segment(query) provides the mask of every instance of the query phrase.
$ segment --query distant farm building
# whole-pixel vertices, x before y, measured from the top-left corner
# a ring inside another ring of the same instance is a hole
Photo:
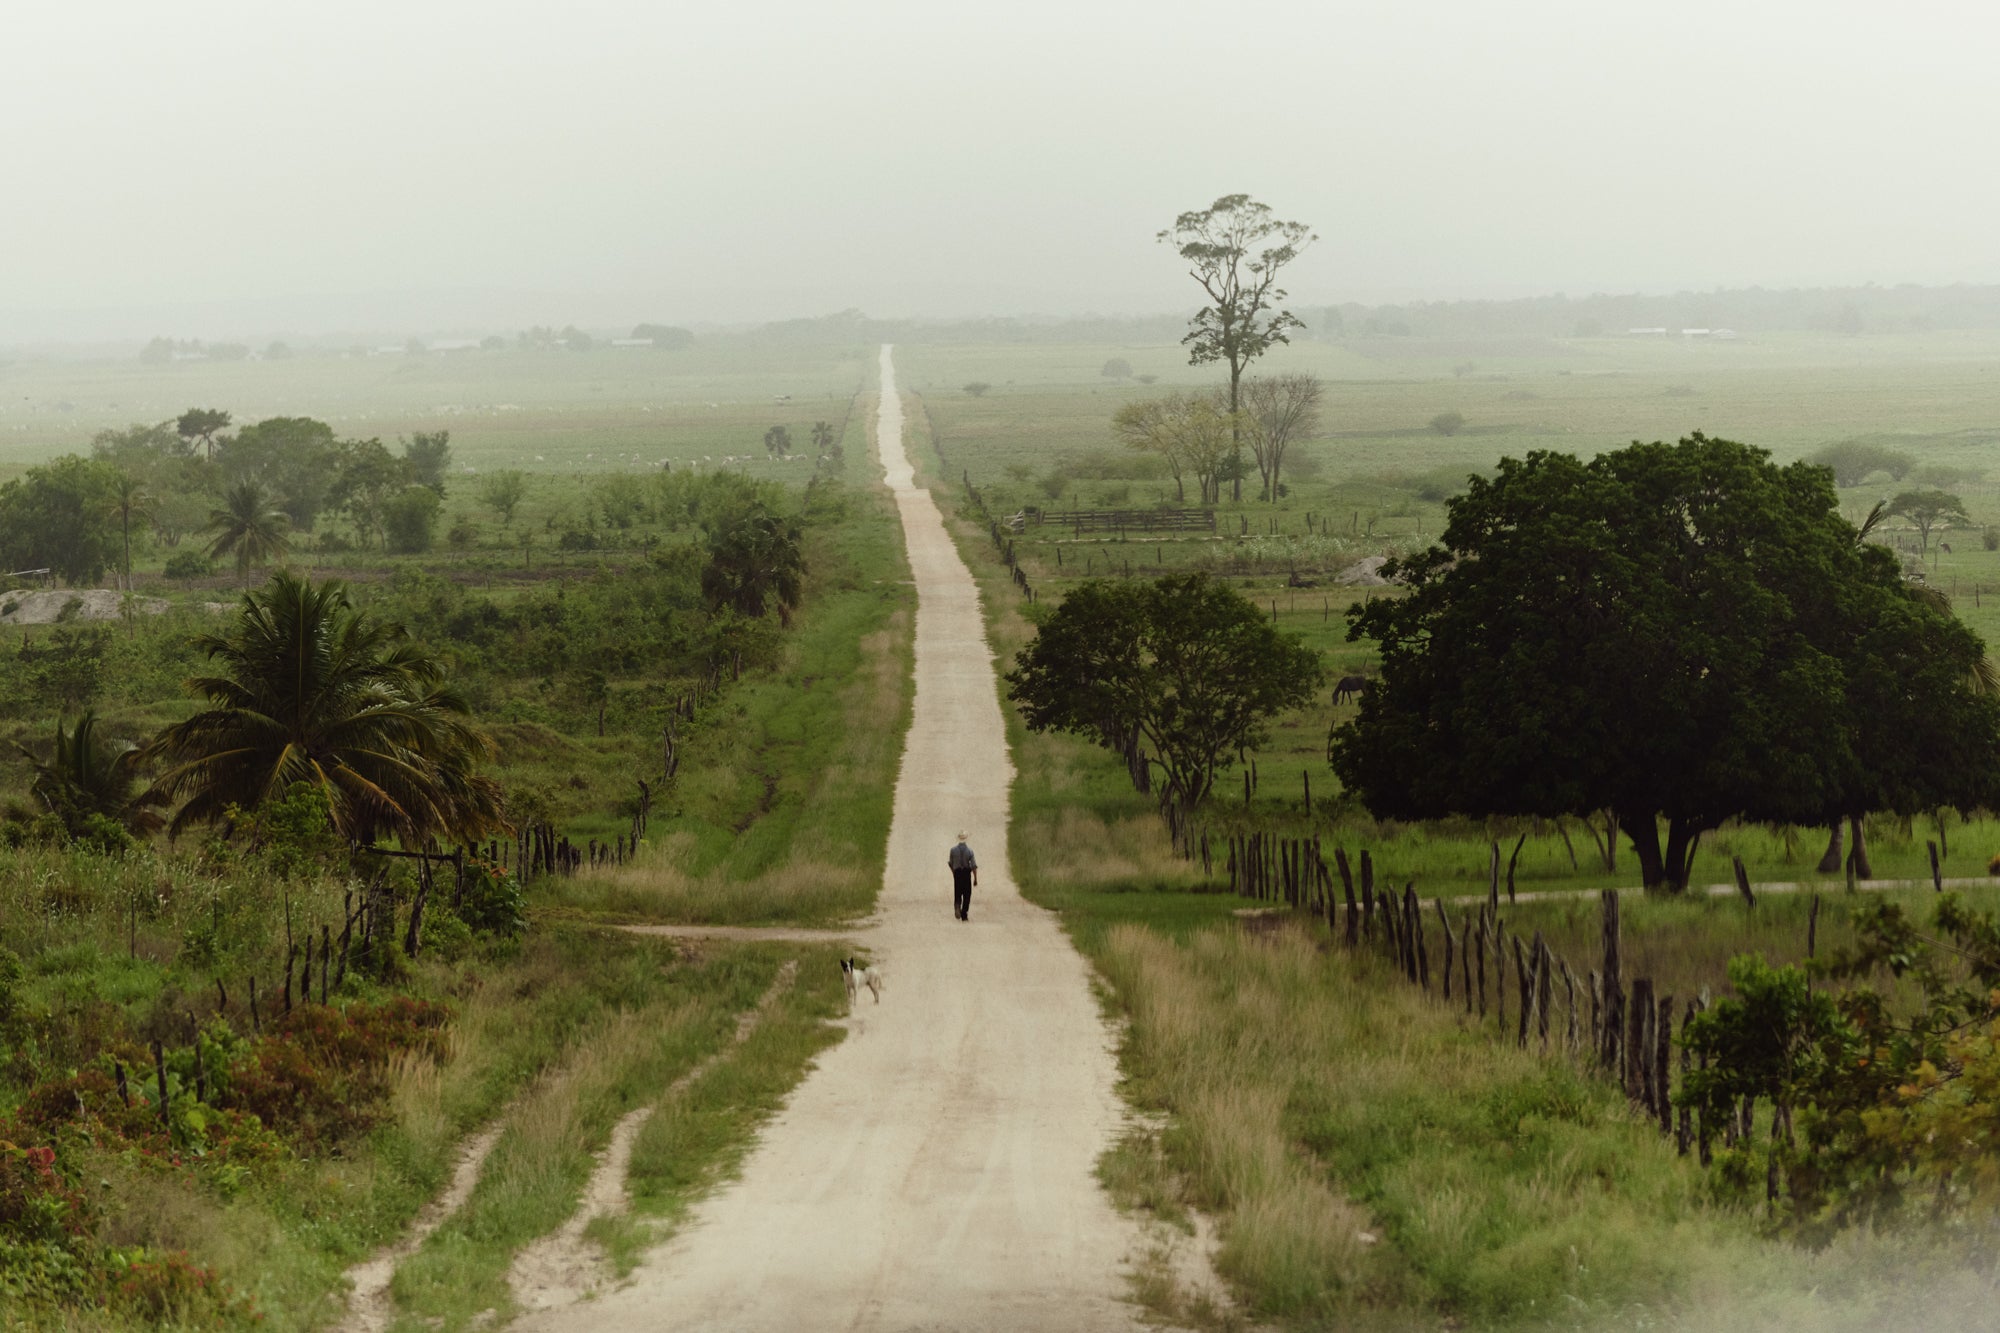
[[[1628,336],[1665,337],[1669,331],[1665,326],[1659,327],[1636,327],[1628,328],[1626,332]]]

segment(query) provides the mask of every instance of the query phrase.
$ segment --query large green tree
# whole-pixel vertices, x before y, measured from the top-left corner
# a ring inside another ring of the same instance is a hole
[[[805,567],[801,533],[797,524],[759,504],[753,504],[719,522],[710,533],[709,560],[700,577],[703,595],[713,609],[729,608],[746,617],[762,617],[768,604],[776,606],[782,623],[787,625],[802,596]]]
[[[1308,224],[1278,219],[1271,208],[1242,193],[1220,197],[1205,209],[1184,212],[1156,239],[1175,248],[1209,301],[1193,317],[1183,341],[1193,365],[1221,363],[1228,367],[1227,403],[1232,423],[1239,422],[1241,380],[1247,365],[1277,343],[1289,343],[1288,330],[1304,328],[1302,321],[1276,305],[1288,295],[1277,283],[1280,272],[1316,239]],[[1237,470],[1234,498],[1241,501],[1241,426],[1233,429]]]
[[[252,479],[270,491],[295,528],[310,532],[322,511],[326,509],[342,464],[342,449],[329,424],[306,417],[269,418],[243,428],[220,446],[220,463],[225,481],[230,485]]]
[[[115,559],[119,539],[108,512],[120,473],[107,463],[71,455],[28,470],[25,475],[0,485],[0,576],[10,571],[47,568],[70,586],[96,583]]]
[[[1886,512],[1891,515],[1907,518],[1918,527],[1923,550],[1928,553],[1932,531],[1969,523],[1969,516],[1960,497],[1941,489],[1927,488],[1900,492],[1888,502]]]
[[[1499,472],[1450,501],[1443,542],[1384,569],[1409,590],[1350,610],[1350,637],[1378,642],[1382,674],[1333,745],[1336,771],[1378,816],[1563,815],[1610,808],[1632,840],[1647,886],[1683,887],[1697,836],[1731,818],[1825,825],[1843,814],[1987,803],[2000,793],[2000,703],[1972,685],[1985,652],[1979,638],[1902,579],[1894,554],[1864,541],[1840,514],[1830,471],[1807,463],[1776,467],[1760,449],[1697,435],[1676,444],[1639,444],[1586,461],[1548,451],[1502,461]]]
[[[1009,693],[1031,730],[1079,733],[1123,757],[1140,788],[1150,789],[1148,762],[1162,770],[1161,802],[1190,810],[1209,795],[1234,750],[1260,744],[1264,725],[1275,712],[1307,703],[1324,675],[1318,655],[1295,635],[1279,631],[1242,595],[1200,572],[1145,581],[1091,580],[1072,589],[1005,676]]]
[[[260,591],[245,594],[234,624],[225,634],[201,637],[195,643],[222,671],[189,680],[187,688],[209,707],[160,733],[144,756],[162,766],[153,794],[179,804],[169,831],[225,818],[232,807],[248,812],[302,783],[323,793],[335,828],[352,842],[367,844],[388,835],[415,846],[430,838],[475,839],[502,825],[499,789],[477,770],[492,754],[491,742],[472,720],[465,699],[448,683],[442,663],[411,642],[401,628],[357,610],[338,581],[317,583],[281,571]]]

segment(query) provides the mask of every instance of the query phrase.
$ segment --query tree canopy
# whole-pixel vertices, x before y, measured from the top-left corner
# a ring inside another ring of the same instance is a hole
[[[319,583],[280,571],[262,590],[246,594],[234,625],[225,634],[199,637],[195,645],[222,668],[221,674],[191,678],[187,688],[210,706],[163,731],[145,750],[146,759],[164,765],[151,794],[180,804],[169,831],[225,818],[233,807],[247,812],[304,784],[324,794],[334,827],[351,842],[370,843],[386,834],[414,846],[429,838],[476,838],[502,826],[499,789],[476,771],[492,752],[490,740],[472,723],[465,699],[446,681],[443,664],[414,645],[400,628],[355,609],[339,581]]]
[[[1178,498],[1185,500],[1184,475],[1191,472],[1196,479],[1202,504],[1219,502],[1221,481],[1225,479],[1232,448],[1231,415],[1215,394],[1175,392],[1153,399],[1138,400],[1121,406],[1113,416],[1113,430],[1128,448],[1162,457],[1176,483]]]
[[[212,511],[207,530],[216,534],[207,552],[211,559],[229,554],[235,557],[239,575],[247,587],[250,568],[284,558],[290,549],[287,537],[288,520],[284,512],[276,508],[269,492],[254,479],[246,479],[232,486],[225,494],[221,505]]]
[[[1207,797],[1234,750],[1260,743],[1263,726],[1274,713],[1310,700],[1324,673],[1317,654],[1293,634],[1281,632],[1248,599],[1202,572],[1143,582],[1092,579],[1072,589],[1005,676],[1009,693],[1031,730],[1078,733],[1123,756],[1136,773],[1149,761],[1163,770],[1162,801],[1188,810]]]
[[[1385,567],[1409,592],[1349,610],[1350,637],[1379,643],[1381,678],[1333,741],[1335,770],[1377,816],[1414,819],[1457,814],[1561,815],[1610,808],[1632,838],[1647,885],[1682,886],[1695,837],[1731,818],[1823,825],[1845,814],[1988,803],[2000,792],[2000,702],[1976,687],[1985,647],[1933,597],[1904,583],[1893,553],[1865,541],[1840,514],[1830,472],[1807,463],[1776,467],[1762,450],[1697,434],[1676,444],[1639,444],[1586,461],[1538,450],[1450,500],[1443,543]]]
[[[1933,530],[1970,523],[1969,516],[1960,497],[1942,489],[1928,488],[1900,492],[1889,501],[1886,508],[1888,514],[1906,518],[1918,527],[1923,548],[1927,552]]]
[[[47,568],[67,584],[88,586],[98,581],[115,560],[120,541],[110,513],[120,474],[108,463],[71,455],[28,470],[23,476],[0,485],[0,575],[15,570]]]
[[[1171,227],[1158,233],[1157,240],[1174,248],[1210,302],[1194,315],[1184,339],[1191,365],[1222,363],[1228,367],[1227,406],[1233,428],[1238,424],[1240,382],[1248,364],[1276,344],[1289,342],[1288,331],[1305,327],[1301,320],[1276,305],[1288,295],[1277,283],[1280,272],[1317,238],[1306,223],[1277,219],[1271,208],[1242,193],[1220,197],[1205,209],[1182,212]],[[1231,430],[1236,453],[1240,455],[1240,429]],[[1235,499],[1240,499],[1241,458]]]

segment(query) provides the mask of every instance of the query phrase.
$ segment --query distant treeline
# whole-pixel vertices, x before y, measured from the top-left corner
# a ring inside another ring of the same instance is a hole
[[[1405,338],[1458,340],[1622,336],[1632,329],[1710,329],[1740,333],[1815,332],[1850,335],[2000,328],[2000,285],[1960,285],[1943,287],[1909,285],[1794,289],[1754,288],[1654,295],[1608,294],[1370,305],[1293,303],[1291,308],[1307,325],[1302,337],[1319,340]],[[1029,344],[1096,343],[1154,345],[1177,343],[1187,330],[1187,312],[1132,316],[921,318],[880,319],[852,310],[704,334],[704,341],[758,345],[871,345],[884,342],[947,344]],[[697,334],[679,326],[646,323],[626,332],[540,327],[471,339],[298,349],[349,354],[530,350],[575,352],[637,345],[676,350],[694,345]],[[295,351],[280,341],[257,353],[246,345],[159,338],[146,345],[140,356],[150,362],[286,357]]]
[[[1350,302],[1331,305],[1293,304],[1292,309],[1307,325],[1305,337],[1319,339],[1394,337],[1473,339],[1500,337],[1573,338],[1623,335],[1633,328],[1732,330],[1739,333],[1810,332],[1864,334],[2000,328],[2000,286],[1872,286],[1775,290],[1756,288],[1656,295],[1610,294],[1370,305]],[[915,341],[934,343],[1173,343],[1186,332],[1186,315],[979,318],[958,320],[876,319],[852,309],[835,314],[765,324],[744,336],[752,340],[797,343]]]

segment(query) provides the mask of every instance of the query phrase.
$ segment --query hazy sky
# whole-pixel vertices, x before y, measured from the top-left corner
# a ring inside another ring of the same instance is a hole
[[[1316,227],[1323,240],[1295,269],[1294,302],[1713,287],[2000,280],[2000,85],[1993,79],[2000,27],[1989,6],[1807,0],[1378,3],[792,0],[340,0],[309,4],[15,0],[3,25],[9,54],[0,88],[0,329],[224,337],[368,318],[422,330],[465,321],[760,320],[857,306],[877,315],[1179,310],[1194,291],[1154,234],[1179,211],[1241,189]]]

